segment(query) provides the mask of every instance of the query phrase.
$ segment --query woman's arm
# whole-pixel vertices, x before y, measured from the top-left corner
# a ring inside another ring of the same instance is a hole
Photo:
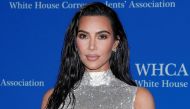
[[[145,88],[140,87],[140,89],[139,87],[136,94],[135,103],[135,109],[155,109],[154,101],[153,97],[149,91]]]
[[[46,109],[46,106],[48,102],[48,100],[51,95],[53,91],[53,89],[51,89],[47,91],[44,96],[42,102],[41,109]]]

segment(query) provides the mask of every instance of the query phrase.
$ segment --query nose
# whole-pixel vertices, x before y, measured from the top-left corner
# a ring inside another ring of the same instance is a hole
[[[96,42],[95,38],[90,38],[89,43],[89,50],[95,50],[96,48]]]

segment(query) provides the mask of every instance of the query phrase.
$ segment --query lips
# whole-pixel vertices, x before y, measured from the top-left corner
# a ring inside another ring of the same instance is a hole
[[[93,54],[89,54],[91,55],[86,55],[87,60],[90,61],[96,61],[100,56]]]

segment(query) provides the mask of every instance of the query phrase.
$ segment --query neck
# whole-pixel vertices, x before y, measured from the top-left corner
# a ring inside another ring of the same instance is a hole
[[[111,69],[109,68],[105,70],[88,70],[84,71],[87,73],[100,73],[107,72]]]
[[[108,85],[110,84],[111,78],[113,78],[113,75],[111,69],[107,69],[106,71],[85,71],[83,78],[83,84],[89,85],[92,86]]]

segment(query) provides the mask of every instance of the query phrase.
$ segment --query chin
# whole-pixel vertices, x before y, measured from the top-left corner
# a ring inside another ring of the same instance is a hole
[[[100,68],[102,66],[94,65],[89,65],[89,63],[86,67],[87,69],[92,70],[96,70]]]
[[[92,70],[96,70],[100,67],[92,66],[86,66],[87,69]]]

